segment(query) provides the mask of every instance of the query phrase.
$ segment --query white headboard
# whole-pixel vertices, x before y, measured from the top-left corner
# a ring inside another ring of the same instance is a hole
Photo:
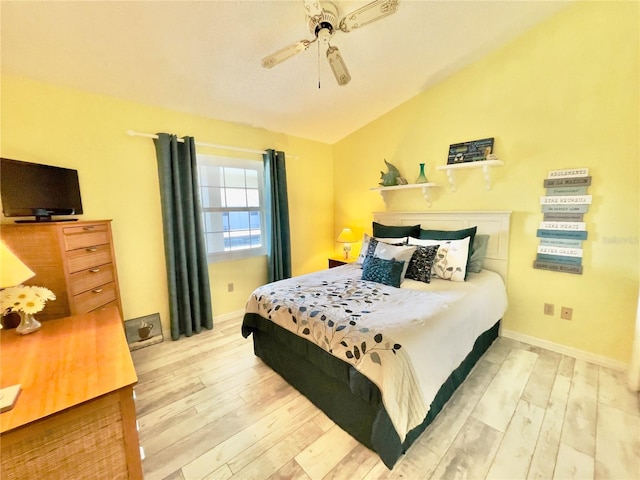
[[[506,283],[507,279],[507,268],[509,247],[510,211],[435,211],[431,212],[373,212],[374,222],[386,225],[414,225],[418,224],[424,229],[447,230],[457,230],[477,226],[477,234],[485,234],[490,236],[486,257],[484,263],[484,268],[499,273]]]

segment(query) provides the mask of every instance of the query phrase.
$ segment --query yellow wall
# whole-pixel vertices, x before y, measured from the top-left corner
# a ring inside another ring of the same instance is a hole
[[[168,323],[168,310],[161,216],[155,152],[152,139],[126,136],[125,132],[130,129],[147,133],[164,132],[194,136],[196,141],[239,146],[252,149],[274,148],[286,152],[292,239],[292,262],[294,275],[325,268],[327,254],[333,251],[333,167],[331,146],[286,135],[81,92],[5,75],[1,85],[1,154],[5,157],[78,169],[83,199],[84,219],[113,219],[113,230],[124,315],[127,320],[159,311],[165,330]],[[235,262],[212,264],[210,270],[214,316],[242,309],[251,291],[266,281],[266,261],[264,256]],[[226,286],[234,282],[234,292],[229,293]],[[228,153],[202,149],[202,153]],[[323,215],[308,215],[319,211]]]
[[[263,130],[80,92],[4,75],[1,86],[1,155],[8,157],[79,169],[86,219],[112,218],[125,319],[160,311],[165,327],[168,321],[164,256],[155,154],[151,139],[127,137],[126,129],[194,135],[197,140],[259,149],[274,148],[287,152],[294,275],[325,268],[327,253],[341,251],[334,239],[344,226],[351,226],[357,235],[370,230],[371,212],[386,209],[379,195],[368,190],[378,183],[384,157],[396,165],[411,182],[418,175],[418,163],[426,161],[428,178],[444,186],[433,193],[434,210],[512,210],[511,256],[508,279],[510,306],[504,322],[504,328],[625,362],[629,359],[638,288],[639,191],[639,129],[638,2],[580,2],[570,7],[507,46],[450,77],[332,146]],[[534,234],[541,218],[539,196],[544,194],[542,182],[550,169],[588,167],[593,178],[593,204],[586,217],[589,239],[585,244],[583,276],[532,269],[538,241]],[[242,309],[251,290],[266,280],[266,264],[263,258],[210,265],[214,316]],[[450,143],[491,136],[496,138],[495,150],[506,165],[493,171],[494,189],[485,192],[479,171],[460,173],[458,192],[449,192],[445,174],[434,167],[446,163],[446,151]],[[388,210],[424,210],[426,206],[418,190],[391,194]],[[574,308],[574,319],[568,322],[541,314],[544,302]],[[234,282],[235,292],[227,293],[229,283]]]
[[[370,230],[371,212],[386,209],[379,195],[368,189],[377,185],[385,157],[412,183],[419,173],[418,163],[426,162],[428,179],[444,186],[434,191],[432,210],[513,210],[508,281],[509,305],[503,328],[625,362],[630,358],[638,288],[639,254],[639,100],[638,2],[583,2],[573,5],[505,47],[438,84],[334,145],[335,177],[335,231],[347,224],[359,233]],[[561,274],[532,268],[537,246],[536,229],[542,218],[538,197],[544,195],[543,180],[550,170],[587,166],[594,180],[589,190],[594,202],[585,218],[590,239],[584,243],[584,275]],[[506,165],[492,170],[494,187],[485,192],[480,171],[460,172],[458,190],[453,194],[447,187],[446,174],[434,167],[445,164],[449,143],[495,136],[495,151]],[[427,208],[419,190],[390,193],[388,210],[413,211]],[[573,307],[573,321],[559,319],[560,306]],[[543,315],[543,302],[556,304],[556,316]]]

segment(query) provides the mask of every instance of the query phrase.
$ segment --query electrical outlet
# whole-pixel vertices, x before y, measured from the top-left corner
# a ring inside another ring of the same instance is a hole
[[[545,303],[544,306],[544,314],[553,316],[554,314],[554,306],[553,304]]]
[[[234,283],[228,283],[228,291],[229,293],[234,291]]]
[[[561,318],[567,320],[572,320],[572,308],[563,306],[561,309]]]

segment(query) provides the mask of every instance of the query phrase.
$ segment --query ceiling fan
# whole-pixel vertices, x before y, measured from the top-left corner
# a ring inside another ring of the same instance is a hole
[[[337,47],[330,44],[330,40],[337,31],[341,31],[347,33],[392,14],[397,11],[399,0],[375,0],[348,14],[338,21],[338,8],[332,3],[325,0],[303,0],[309,31],[316,37],[311,40],[304,39],[281,49],[267,56],[262,59],[262,67],[270,68],[304,51],[313,43],[318,41],[318,48],[327,46],[326,55],[329,64],[339,85],[347,85],[351,79],[348,69]]]

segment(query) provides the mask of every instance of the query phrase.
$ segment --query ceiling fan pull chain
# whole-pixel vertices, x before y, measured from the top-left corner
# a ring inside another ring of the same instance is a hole
[[[320,42],[316,42],[318,43],[317,58],[317,63],[318,81],[318,89],[321,89],[320,70]]]

